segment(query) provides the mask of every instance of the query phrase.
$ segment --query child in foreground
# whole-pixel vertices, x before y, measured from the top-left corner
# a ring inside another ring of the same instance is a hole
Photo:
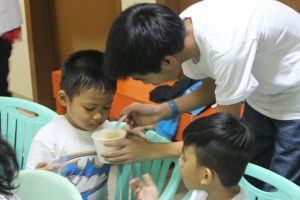
[[[102,74],[102,61],[103,53],[95,50],[84,50],[76,52],[69,57],[62,67],[62,79],[60,85],[61,90],[58,95],[60,103],[65,106],[67,111],[65,115],[60,115],[56,117],[48,124],[42,128],[34,138],[31,147],[27,164],[27,169],[43,169],[53,171],[57,171],[62,175],[68,178],[79,190],[84,200],[103,199],[107,199],[108,193],[107,188],[107,184],[110,167],[110,164],[106,164],[99,162],[91,135],[94,131],[112,127],[108,119],[116,88],[116,81],[111,80]]]
[[[191,123],[184,131],[184,144],[180,161],[180,165],[183,182],[188,189],[193,191],[190,200],[247,200],[247,197],[238,184],[243,175],[250,158],[253,141],[253,135],[243,120],[229,113],[216,113],[216,114],[198,119]],[[139,200],[159,200],[159,195],[155,186],[149,174],[145,174],[142,181],[135,179],[130,181],[133,191]]]
[[[17,177],[19,169],[15,153],[11,146],[4,140],[0,137],[0,200],[19,200],[19,198],[14,194],[14,190],[17,187],[13,184],[13,180]]]

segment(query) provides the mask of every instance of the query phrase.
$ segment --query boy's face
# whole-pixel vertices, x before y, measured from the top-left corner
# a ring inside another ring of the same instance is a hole
[[[197,165],[196,150],[194,145],[190,145],[188,146],[184,146],[181,157],[180,156],[179,160],[181,171],[182,178],[185,185],[189,190],[198,189],[199,189],[199,178],[198,180],[199,174],[199,166]]]
[[[75,127],[82,130],[91,131],[97,129],[108,117],[110,112],[113,99],[114,93],[110,92],[104,93],[101,89],[91,88],[83,92],[78,96],[73,97],[72,101],[65,95],[66,100],[65,106],[67,107],[67,111],[66,116],[70,123]]]

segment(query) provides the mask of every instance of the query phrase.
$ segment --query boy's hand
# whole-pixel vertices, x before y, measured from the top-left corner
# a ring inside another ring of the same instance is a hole
[[[142,181],[141,181],[137,179],[133,179],[130,181],[131,189],[132,187],[132,192],[134,193],[138,200],[159,200],[159,195],[156,187],[150,175],[149,174],[145,174],[142,178]]]
[[[59,163],[48,164],[47,162],[40,162],[42,163],[38,163],[36,166],[36,169],[51,171],[55,171],[59,169],[61,166],[61,164]]]

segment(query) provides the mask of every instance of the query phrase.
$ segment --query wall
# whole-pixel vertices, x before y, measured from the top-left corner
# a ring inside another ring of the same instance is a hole
[[[122,10],[123,10],[132,5],[138,3],[148,2],[149,3],[154,3],[157,1],[155,0],[122,0]]]
[[[10,71],[8,79],[9,81],[9,90],[12,92],[14,96],[23,98],[33,100],[33,96],[31,76],[28,45],[27,30],[25,19],[24,0],[19,0],[23,16],[22,35],[22,40],[15,43],[13,47],[12,55],[10,59]],[[135,3],[148,2],[154,3],[156,0],[122,0],[122,9],[124,9],[131,5]]]
[[[25,21],[24,8],[24,2],[23,0],[19,0],[23,16],[22,35],[22,39],[21,41],[17,41],[13,46],[12,57],[11,55],[10,62],[10,71],[8,79],[9,81],[9,89],[13,94],[14,96],[21,97],[23,98],[32,100],[33,98],[32,86],[31,81],[31,76],[29,58],[28,44],[27,33],[27,29]]]
[[[89,0],[88,4],[82,4],[82,0],[50,0],[53,5],[53,24],[52,28],[55,40],[55,45],[57,69],[61,66],[67,57],[74,51],[85,49],[96,49],[104,51],[107,37],[110,27],[114,20],[119,14],[121,11],[121,0],[115,0],[104,1],[94,0]],[[86,13],[81,15],[77,13]]]
[[[33,98],[32,85],[30,67],[28,48],[27,29],[25,21],[24,10],[24,0],[19,0],[21,7],[24,21],[22,27],[22,41],[19,41],[14,44],[12,54],[10,61],[10,73],[8,78],[9,80],[9,89],[13,94],[15,96],[21,97],[32,100]],[[136,3],[147,2],[153,3],[157,0],[122,0],[122,8],[123,10],[129,6]],[[300,5],[299,1],[289,0],[281,0],[285,3],[295,8],[299,13],[300,9]],[[187,1],[190,2],[191,0]]]

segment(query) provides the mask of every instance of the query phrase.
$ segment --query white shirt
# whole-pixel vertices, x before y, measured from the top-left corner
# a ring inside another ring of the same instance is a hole
[[[5,33],[21,26],[22,22],[22,15],[18,0],[0,0],[0,36],[1,36]]]
[[[206,200],[208,195],[205,191],[197,190],[193,190],[192,194],[189,200]],[[241,191],[230,200],[248,200],[248,199],[245,193],[242,189],[239,190]]]
[[[215,93],[217,103],[221,105],[230,105],[246,99],[250,106],[259,112],[269,117],[281,120],[300,119],[300,14],[276,0],[205,0],[188,7],[180,16],[182,19],[187,18],[191,18],[193,23],[194,35],[201,54],[199,62],[195,64],[190,59],[183,64],[183,68],[184,74],[193,79],[202,79],[210,77],[215,80],[216,86]]]
[[[107,199],[107,184],[110,164],[104,164],[99,162],[96,153],[94,143],[91,137],[92,132],[79,130],[71,125],[66,118],[67,117],[61,115],[56,117],[47,125],[41,128],[33,140],[31,146],[26,167],[28,169],[35,169],[36,165],[41,162],[54,163],[61,162],[62,166],[58,171],[58,173],[66,177],[77,187],[83,198],[85,200]],[[97,130],[111,127],[110,121],[105,121]]]

